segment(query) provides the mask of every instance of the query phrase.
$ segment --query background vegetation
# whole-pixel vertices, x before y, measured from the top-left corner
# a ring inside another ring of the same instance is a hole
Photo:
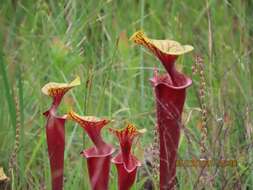
[[[185,0],[129,0],[121,1],[111,0],[91,1],[71,0],[67,1],[37,0],[0,0],[0,93],[0,164],[13,179],[10,185],[15,189],[50,189],[50,177],[44,126],[46,122],[42,115],[52,101],[41,93],[41,87],[49,81],[62,82],[71,81],[77,74],[81,77],[82,85],[69,93],[62,104],[60,114],[66,113],[71,107],[78,113],[88,115],[104,116],[117,120],[112,126],[121,128],[125,120],[133,122],[140,128],[148,128],[147,132],[136,145],[135,152],[143,162],[154,158],[151,150],[144,155],[144,149],[154,150],[155,107],[152,89],[148,80],[153,74],[153,66],[163,69],[159,62],[144,49],[136,48],[128,40],[131,34],[137,30],[142,29],[151,37],[159,39],[169,38],[195,47],[195,51],[179,59],[177,67],[193,78],[193,86],[189,88],[183,120],[186,126],[182,129],[179,159],[200,159],[200,147],[203,104],[207,115],[208,136],[205,145],[208,150],[208,159],[237,159],[238,167],[210,167],[206,174],[206,189],[252,189],[253,185],[252,151],[253,125],[253,74],[252,55],[253,29],[252,0],[205,0],[201,1]],[[80,157],[79,152],[90,143],[83,133],[82,129],[72,122],[67,122],[67,142],[65,172],[65,189],[89,189],[84,159]],[[177,173],[178,189],[200,189],[199,175],[200,168],[179,167]],[[144,189],[143,184],[148,177],[157,181],[149,165],[144,164],[134,189]],[[195,64],[194,54],[203,56],[203,68],[192,74],[192,68]],[[18,155],[17,168],[13,174],[8,173],[11,154]],[[16,128],[20,129],[18,137],[19,148],[15,150]],[[103,132],[108,142],[115,142],[105,129]],[[116,189],[117,180],[111,180],[110,189]],[[199,93],[202,88],[206,94],[201,100]],[[200,83],[202,70],[205,83]],[[117,177],[113,166],[112,179]]]

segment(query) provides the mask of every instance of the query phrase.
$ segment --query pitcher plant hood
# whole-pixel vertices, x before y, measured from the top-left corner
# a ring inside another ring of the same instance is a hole
[[[178,42],[173,40],[164,40],[150,39],[146,37],[143,31],[139,31],[134,33],[130,39],[131,40],[135,43],[139,45],[141,45],[147,49],[161,61],[168,74],[167,74],[162,77],[167,79],[167,85],[170,85],[176,87],[185,86],[186,83],[190,85],[191,83],[191,79],[175,70],[175,66],[174,64],[178,57],[193,50],[194,48],[190,45],[182,45]],[[159,81],[158,83],[156,82],[155,84],[159,84]]]

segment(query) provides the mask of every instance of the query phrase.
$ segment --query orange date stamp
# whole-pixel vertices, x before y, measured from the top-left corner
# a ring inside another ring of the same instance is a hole
[[[178,167],[237,167],[238,163],[237,164],[237,160],[216,160],[196,159],[193,159],[189,160],[177,160],[176,165]]]

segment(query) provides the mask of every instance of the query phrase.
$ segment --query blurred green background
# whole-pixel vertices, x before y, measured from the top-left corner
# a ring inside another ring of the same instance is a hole
[[[114,119],[113,127],[122,127],[125,121],[133,122],[140,128],[146,128],[147,132],[135,147],[135,152],[144,163],[133,190],[145,189],[143,185],[148,177],[157,183],[156,175],[144,161],[153,155],[145,150],[154,145],[154,129],[156,125],[154,97],[149,80],[152,76],[154,66],[164,70],[158,60],[143,48],[136,47],[128,39],[136,30],[143,29],[149,37],[159,39],[171,39],[194,46],[194,52],[181,57],[177,62],[177,67],[193,79],[193,85],[188,91],[183,120],[185,127],[182,131],[179,153],[180,159],[199,159],[201,133],[198,126],[201,121],[201,103],[199,94],[201,76],[192,73],[192,68],[195,64],[195,55],[202,55],[206,95],[204,99],[207,112],[207,119],[208,138],[206,142],[210,159],[237,159],[238,167],[208,168],[206,189],[252,189],[253,185],[252,151],[253,127],[253,72],[252,57],[253,27],[253,0],[204,0],[200,1],[186,0],[117,0],[86,1],[76,0],[37,0],[0,0],[0,164],[8,175],[9,159],[14,149],[16,128],[20,127],[17,169],[10,184],[13,189],[50,189],[50,177],[45,136],[45,119],[42,114],[50,105],[51,99],[41,94],[41,87],[49,81],[60,82],[70,81],[77,75],[81,76],[82,85],[73,89],[64,99],[59,114],[65,114],[71,107],[80,114],[102,116]],[[66,129],[65,189],[89,189],[87,174],[84,159],[79,156],[79,152],[91,144],[81,128],[72,122],[67,122]],[[177,170],[178,189],[200,189],[199,180],[200,168],[185,167]],[[117,189],[116,171],[113,167],[109,189]],[[118,145],[106,129],[102,131],[108,142]]]

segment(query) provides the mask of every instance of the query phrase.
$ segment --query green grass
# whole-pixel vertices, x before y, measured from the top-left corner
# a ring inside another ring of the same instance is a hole
[[[193,86],[189,89],[184,114],[186,118],[192,110],[200,107],[198,92],[200,78],[196,75],[192,75],[191,67],[194,63],[194,54],[201,54],[204,59],[207,94],[206,101],[208,113],[208,146],[212,159],[238,159],[238,167],[232,168],[218,168],[211,189],[250,189],[253,185],[252,159],[253,95],[252,36],[253,32],[252,13],[253,4],[251,0],[213,0],[201,1],[185,0],[157,1],[151,0],[127,1],[88,1],[84,3],[80,0],[58,1],[49,0],[45,1],[18,0],[14,1],[0,0],[0,86],[0,165],[8,171],[8,161],[13,149],[15,135],[16,115],[13,89],[17,89],[17,94],[20,106],[22,130],[18,158],[19,169],[13,182],[14,189],[50,189],[50,180],[49,165],[45,135],[45,118],[41,115],[50,105],[50,99],[41,93],[41,87],[49,81],[62,82],[72,80],[77,74],[81,77],[82,85],[72,90],[64,100],[61,106],[60,114],[66,113],[71,107],[78,113],[88,115],[105,116],[117,120],[113,127],[122,127],[125,120],[129,120],[141,128],[147,128],[147,134],[140,140],[144,149],[153,143],[153,129],[155,125],[154,102],[152,89],[148,79],[153,75],[153,66],[163,69],[159,62],[144,49],[136,48],[128,39],[136,30],[142,29],[151,37],[161,39],[170,38],[186,44],[192,44],[195,48],[195,52],[179,59],[178,63],[186,74],[193,77]],[[89,189],[87,175],[83,164],[85,160],[78,155],[85,143],[86,147],[90,145],[88,138],[83,138],[83,130],[72,122],[67,122],[66,129],[67,147],[65,163],[65,189]],[[200,138],[200,132],[197,127],[202,115],[197,111],[193,111],[183,133],[180,146],[179,157],[183,159],[199,158],[200,152],[199,142]],[[199,169],[193,168],[178,168],[177,174],[179,189],[196,189],[196,183],[199,173]],[[139,175],[136,185],[133,189],[142,189],[143,177]],[[106,129],[103,132],[108,142],[114,141]],[[110,190],[116,189],[117,181],[111,180]],[[110,178],[116,179],[116,172],[114,166]],[[211,168],[210,175],[214,176],[215,168]]]

